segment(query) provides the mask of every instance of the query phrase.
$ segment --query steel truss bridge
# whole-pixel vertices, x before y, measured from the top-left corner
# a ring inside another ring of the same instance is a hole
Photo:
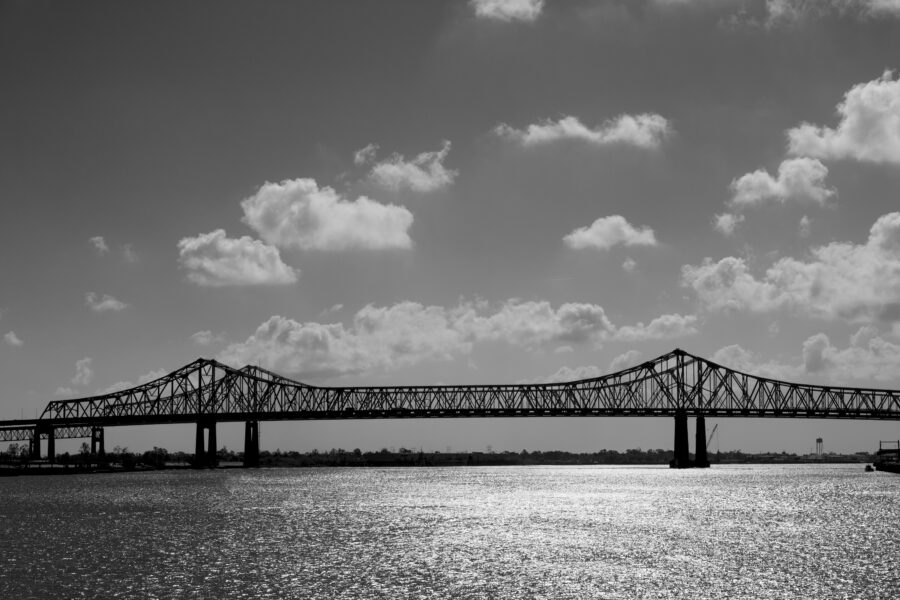
[[[38,420],[0,421],[0,442],[29,441],[32,455],[39,456],[41,437],[47,437],[48,458],[53,459],[55,439],[91,437],[92,451],[103,453],[103,427],[112,426],[189,423],[197,424],[196,452],[198,464],[215,463],[215,425],[219,422],[245,422],[245,465],[259,464],[259,421],[337,419],[579,416],[675,416],[675,466],[689,466],[687,417],[697,417],[696,466],[706,466],[705,417],[772,417],[900,420],[900,390],[798,384],[765,378],[737,371],[678,349],[629,369],[599,377],[560,383],[497,385],[387,386],[377,387],[323,387],[304,384],[252,365],[237,370],[213,360],[199,359],[159,379],[129,389],[87,398],[49,402]],[[204,433],[208,431],[208,448],[204,449]]]

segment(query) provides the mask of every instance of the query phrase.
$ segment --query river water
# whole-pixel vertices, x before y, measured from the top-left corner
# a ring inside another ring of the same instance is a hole
[[[861,465],[716,466],[708,470],[675,471],[656,467],[548,467],[242,470],[0,478],[0,598],[466,598],[489,599],[648,598],[886,599],[900,597],[900,475],[864,472]]]

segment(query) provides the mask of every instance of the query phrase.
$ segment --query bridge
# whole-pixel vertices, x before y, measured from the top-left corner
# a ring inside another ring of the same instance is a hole
[[[308,385],[252,365],[236,369],[213,360],[201,358],[159,379],[125,390],[87,398],[49,402],[38,419],[0,421],[0,441],[28,441],[31,457],[41,457],[41,440],[47,438],[47,459],[54,461],[56,439],[91,438],[91,452],[103,455],[105,427],[183,423],[196,423],[195,465],[215,466],[217,422],[245,422],[244,466],[259,466],[259,422],[285,420],[585,416],[672,416],[675,423],[673,467],[709,466],[706,450],[705,417],[753,417],[900,420],[900,390],[798,384],[765,378],[731,369],[677,348],[651,361],[605,376],[559,383],[496,385],[385,386],[328,387]],[[689,456],[688,417],[696,417],[696,450],[693,462]]]

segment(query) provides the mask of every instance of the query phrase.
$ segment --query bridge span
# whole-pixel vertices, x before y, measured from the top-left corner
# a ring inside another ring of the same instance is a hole
[[[104,454],[104,428],[113,426],[196,423],[196,465],[214,466],[217,422],[245,422],[245,466],[256,466],[259,460],[259,422],[282,420],[585,416],[673,416],[675,423],[673,467],[707,466],[705,416],[900,420],[900,390],[800,384],[770,379],[730,369],[678,348],[651,361],[605,376],[560,383],[493,385],[387,386],[324,387],[308,385],[252,365],[236,369],[213,360],[201,358],[159,379],[128,389],[92,397],[48,402],[41,416],[34,420],[0,421],[0,441],[28,441],[33,458],[41,455],[41,439],[46,438],[48,460],[55,459],[55,439],[90,438],[92,453]],[[697,417],[695,461],[689,460],[688,417]]]

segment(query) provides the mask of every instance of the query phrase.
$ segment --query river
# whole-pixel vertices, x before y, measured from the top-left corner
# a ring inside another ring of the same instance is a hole
[[[715,466],[711,469],[678,471],[655,467],[562,467],[370,468],[183,471],[0,478],[0,598],[311,598],[646,599],[764,599],[897,598],[900,593],[900,475],[864,472],[861,465],[791,465],[787,466]]]

